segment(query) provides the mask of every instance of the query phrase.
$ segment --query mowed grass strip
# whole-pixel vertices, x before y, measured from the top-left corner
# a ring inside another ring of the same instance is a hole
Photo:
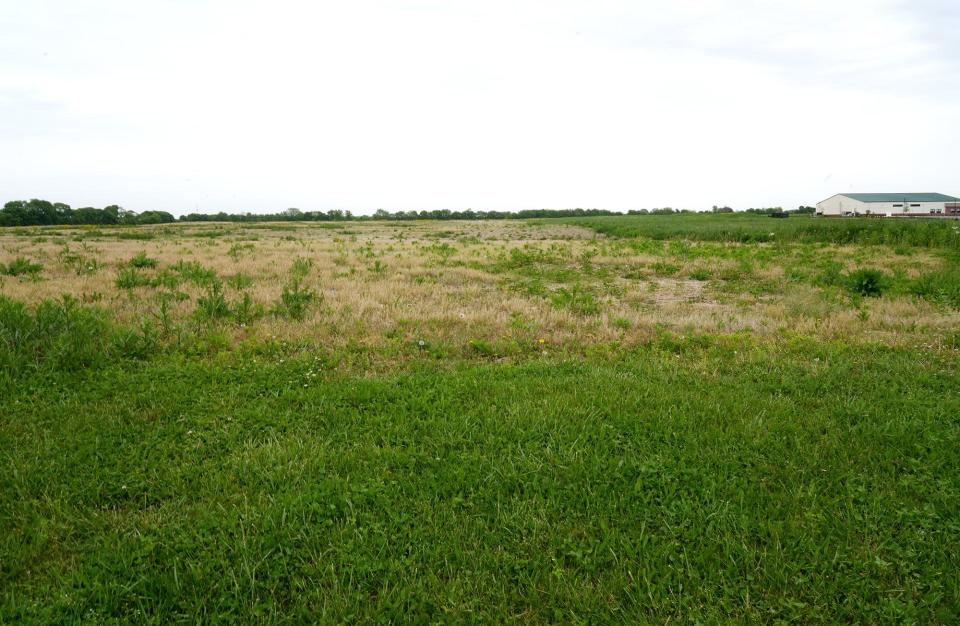
[[[330,373],[310,357],[266,364],[251,360],[162,358],[89,373],[22,382],[0,398],[0,622],[120,622],[275,621],[415,623],[440,622],[759,622],[956,623],[960,618],[960,423],[955,354],[889,348],[801,345],[722,347],[678,342],[636,350],[613,359],[504,365],[416,366],[379,378]]]

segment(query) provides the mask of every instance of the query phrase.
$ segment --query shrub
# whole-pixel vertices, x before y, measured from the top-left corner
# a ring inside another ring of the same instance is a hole
[[[101,267],[99,262],[94,256],[85,256],[80,253],[73,252],[68,245],[65,245],[58,255],[59,260],[65,268],[73,270],[77,275],[87,275],[95,273]],[[86,252],[90,250],[85,244],[83,247]]]
[[[218,278],[214,269],[206,268],[196,261],[186,261],[180,260],[170,268],[175,272],[184,280],[191,282],[202,287],[211,285]]]
[[[710,271],[704,268],[697,268],[689,272],[689,276],[692,280],[701,281],[706,281],[710,279],[711,275]]]
[[[129,266],[135,268],[154,268],[158,265],[158,261],[153,258],[147,257],[145,252],[141,251],[127,262]]]
[[[555,308],[562,309],[568,309],[575,313],[582,315],[594,315],[598,313],[600,309],[599,303],[593,294],[587,291],[578,284],[568,289],[563,287],[556,290],[550,296],[551,303]]]
[[[230,308],[223,293],[222,285],[219,281],[215,281],[208,286],[205,294],[197,299],[196,316],[201,319],[210,320],[218,320],[230,316],[231,312]]]
[[[941,270],[924,274],[910,281],[907,287],[909,293],[927,300],[944,304],[960,309],[960,270],[947,269]]]
[[[243,244],[237,243],[232,245],[228,251],[228,255],[236,261],[237,261],[246,253],[252,254],[255,250],[255,246],[249,243]]]
[[[874,269],[863,268],[851,272],[846,275],[844,282],[844,287],[851,293],[857,295],[874,297],[879,296],[885,291],[888,285],[888,280],[886,275],[882,271]]]
[[[115,283],[118,288],[123,289],[130,289],[143,286],[151,286],[153,283],[149,277],[140,273],[138,269],[131,267],[127,267],[119,270]]]
[[[232,288],[238,291],[248,288],[253,285],[253,279],[248,275],[241,272],[227,278],[227,284]]]
[[[10,276],[34,275],[42,271],[43,266],[37,263],[33,263],[24,257],[18,257],[5,266],[0,263],[0,274],[4,274]]]
[[[145,356],[156,349],[155,336],[145,328],[140,331],[117,328],[110,320],[105,310],[97,307],[80,305],[75,299],[65,296],[60,301],[46,300],[31,309],[22,303],[0,295],[0,380],[5,377],[15,379],[32,372],[74,371],[103,365],[118,358]]]
[[[308,275],[313,264],[312,258],[299,257],[294,261],[290,271],[291,277],[295,280],[301,280]]]
[[[283,287],[280,300],[275,306],[273,311],[276,316],[297,321],[302,321],[306,316],[307,311],[316,298],[315,292],[303,286],[300,280],[293,279]]]
[[[255,303],[249,293],[244,293],[242,298],[235,306],[233,310],[233,316],[237,323],[241,325],[246,325],[264,316],[264,309],[263,305]]]

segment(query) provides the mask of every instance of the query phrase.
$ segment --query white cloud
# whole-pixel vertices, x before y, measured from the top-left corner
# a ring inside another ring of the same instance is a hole
[[[789,2],[498,2],[99,2],[0,3],[0,193],[3,199],[37,197],[98,206],[117,202],[135,210],[272,211],[296,205],[304,209],[346,209],[599,207],[619,209],[671,205],[698,209],[722,202],[738,206],[809,204],[836,191],[905,189],[955,192],[949,149],[958,142],[957,61],[931,22],[957,20],[958,11],[932,2],[906,5],[876,0]]]

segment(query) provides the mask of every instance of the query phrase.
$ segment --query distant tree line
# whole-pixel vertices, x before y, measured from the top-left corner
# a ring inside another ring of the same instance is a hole
[[[767,215],[781,213],[810,214],[815,213],[815,207],[809,206],[801,206],[794,210],[785,210],[781,207],[749,208],[745,211],[746,213]]]
[[[44,200],[32,199],[27,201],[21,200],[7,202],[0,211],[0,226],[65,225],[77,224],[84,225],[108,225],[127,224],[131,225],[169,223],[175,221],[174,216],[164,211],[146,211],[139,213],[123,209],[115,204],[101,209],[86,207],[75,209],[64,203],[54,203]]]
[[[546,209],[515,211],[481,211],[469,209],[461,211],[443,209],[439,210],[404,211],[390,212],[379,208],[374,214],[366,216],[353,215],[350,211],[332,210],[324,212],[318,211],[305,211],[295,208],[290,208],[280,213],[270,214],[256,214],[252,213],[230,214],[222,212],[214,214],[191,213],[180,217],[180,221],[190,222],[211,221],[246,222],[281,221],[349,221],[384,220],[408,221],[413,220],[479,220],[502,219],[520,219],[562,217],[575,217],[621,215],[622,213],[614,211],[597,209],[566,209],[550,210]]]
[[[599,209],[545,209],[514,211],[434,210],[388,212],[382,209],[369,216],[357,216],[346,210],[306,211],[294,208],[271,214],[239,213],[193,213],[181,216],[179,220],[167,211],[146,211],[139,213],[114,205],[100,209],[89,207],[74,209],[66,204],[34,199],[7,202],[0,211],[0,226],[67,225],[134,225],[184,222],[349,221],[388,220],[404,221],[415,220],[478,220],[583,217],[623,215],[621,212]],[[665,215],[698,213],[690,209],[664,208],[629,210],[627,215]],[[770,214],[784,212],[781,207],[747,209],[748,213]],[[713,206],[711,213],[734,213],[733,208]],[[814,213],[815,208],[802,206],[788,213]]]

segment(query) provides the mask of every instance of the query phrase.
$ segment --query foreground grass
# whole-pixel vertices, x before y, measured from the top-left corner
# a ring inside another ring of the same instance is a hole
[[[416,362],[379,378],[331,370],[327,360],[305,355],[287,360],[161,357],[139,363],[123,362],[76,374],[53,374],[23,379],[0,399],[0,622],[175,621],[581,622],[752,621],[956,623],[960,617],[960,417],[956,353],[810,343],[748,344],[729,338],[663,341],[609,358],[449,365]]]

